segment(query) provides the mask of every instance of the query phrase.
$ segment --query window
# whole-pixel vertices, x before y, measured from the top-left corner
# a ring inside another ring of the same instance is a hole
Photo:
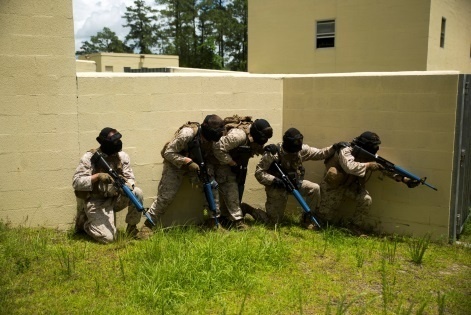
[[[113,72],[113,66],[105,66],[105,72]]]
[[[316,48],[324,48],[335,47],[335,20],[326,20],[324,21],[317,21],[316,28]]]
[[[445,38],[446,22],[446,18],[442,17],[441,25],[440,42],[440,47],[443,48],[444,48],[445,42]]]

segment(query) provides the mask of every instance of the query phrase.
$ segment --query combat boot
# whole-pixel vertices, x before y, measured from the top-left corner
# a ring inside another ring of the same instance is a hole
[[[240,220],[235,221],[235,228],[239,231],[244,231],[248,229],[249,228],[247,224],[246,225],[242,218],[241,220],[240,218]]]
[[[138,230],[136,225],[132,225],[128,224],[126,229],[126,233],[128,237],[135,238],[136,238],[137,235],[139,231]]]
[[[149,239],[154,233],[154,228],[148,220],[146,220],[143,227],[138,232],[135,237],[136,239],[145,240]]]
[[[318,227],[314,225],[311,219],[307,213],[303,213],[301,220],[301,226],[306,229],[309,230],[316,230],[317,228]]]

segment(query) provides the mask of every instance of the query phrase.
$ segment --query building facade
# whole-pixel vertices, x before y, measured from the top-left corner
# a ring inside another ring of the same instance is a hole
[[[467,0],[354,0],[295,0],[291,1],[277,0],[250,0],[249,5],[249,33],[248,70],[252,73],[331,73],[354,72],[454,70],[471,73],[471,1]]]

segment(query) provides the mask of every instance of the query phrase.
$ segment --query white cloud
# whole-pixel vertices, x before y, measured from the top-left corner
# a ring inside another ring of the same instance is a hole
[[[134,6],[134,0],[73,0],[74,32],[75,30],[75,51],[79,50],[82,45],[82,42],[89,40],[91,36],[95,35],[106,27],[110,28],[122,41],[129,31],[130,30],[121,26],[126,23],[122,17],[126,11],[126,7]],[[146,0],[146,5],[156,8],[154,0]]]

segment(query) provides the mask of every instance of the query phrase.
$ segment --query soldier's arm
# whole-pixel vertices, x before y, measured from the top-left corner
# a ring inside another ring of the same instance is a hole
[[[92,153],[87,151],[82,157],[79,163],[73,176],[73,180],[72,185],[74,190],[81,191],[92,191],[92,170],[91,159]]]
[[[339,162],[342,168],[346,173],[357,176],[362,177],[364,177],[366,173],[367,169],[367,163],[365,163],[357,162],[352,154],[352,151],[350,147],[346,147],[348,148],[344,148],[339,151]]]
[[[182,155],[180,152],[188,150],[188,143],[194,138],[195,134],[192,128],[186,127],[181,129],[176,137],[168,144],[166,149],[163,155],[164,159],[168,161],[174,165],[179,168],[191,161],[191,159]]]
[[[225,165],[227,164],[231,165],[235,164],[229,152],[230,151],[242,145],[246,142],[246,135],[244,131],[239,129],[234,128],[229,131],[227,135],[222,137],[219,141],[214,144],[214,155],[218,160],[221,164]]]
[[[269,152],[265,152],[256,167],[255,174],[255,176],[259,183],[266,186],[271,185],[275,177],[275,176],[272,175],[268,173],[268,170],[272,164],[275,160],[275,158],[273,154]]]
[[[330,146],[320,149],[313,147],[307,146],[309,145],[304,144],[300,152],[301,157],[302,161],[313,160],[323,160],[331,156],[335,153],[335,149],[331,146]]]

